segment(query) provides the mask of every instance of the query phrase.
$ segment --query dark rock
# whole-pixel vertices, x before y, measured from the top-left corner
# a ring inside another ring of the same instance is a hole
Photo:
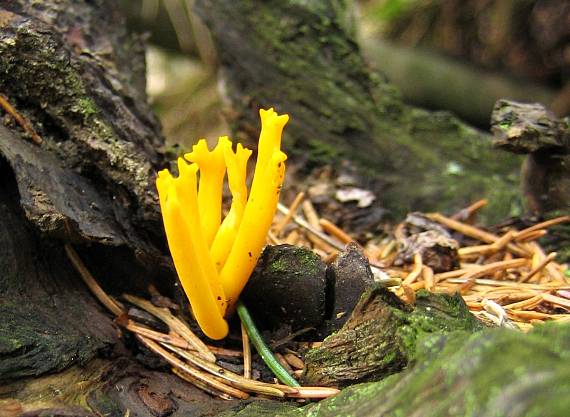
[[[339,329],[346,322],[364,291],[375,282],[368,260],[363,255],[358,246],[354,243],[350,243],[334,262],[327,269],[327,305],[330,306],[330,314],[326,314],[330,320],[328,324],[328,333]]]
[[[319,257],[310,250],[290,245],[266,246],[258,264],[244,291],[243,295],[248,307],[256,319],[263,320],[268,327],[275,328],[285,325],[290,325],[293,330],[319,326],[323,321],[325,313],[325,290],[326,282],[325,275],[326,267]]]

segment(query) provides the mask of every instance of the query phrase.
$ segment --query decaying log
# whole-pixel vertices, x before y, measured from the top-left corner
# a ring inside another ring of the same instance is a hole
[[[548,417],[566,417],[570,408],[570,370],[564,365],[570,351],[570,325],[553,323],[536,328],[527,334],[506,329],[489,329],[471,334],[467,332],[452,332],[446,335],[433,335],[421,338],[417,346],[416,360],[407,370],[379,382],[354,385],[345,389],[335,397],[300,408],[293,408],[289,405],[278,406],[264,402],[250,405],[240,411],[223,413],[218,417],[306,417],[310,416],[329,417],[345,416],[366,417],[428,416],[432,417],[497,415],[508,417],[538,415]]]
[[[307,385],[346,386],[356,383],[380,380],[405,368],[415,357],[416,343],[420,336],[431,333],[444,333],[457,330],[474,331],[481,329],[482,325],[471,315],[460,296],[438,295],[426,292],[419,292],[414,308],[403,304],[394,294],[383,288],[376,287],[365,292],[346,323],[338,332],[326,338],[320,347],[309,351],[306,356],[303,380]]]
[[[143,45],[138,37],[127,34],[113,1],[52,1],[40,2],[0,0],[0,113],[3,117],[0,127],[0,170],[2,177],[0,198],[1,228],[0,263],[4,270],[0,277],[0,382],[62,370],[71,365],[84,363],[98,353],[111,350],[119,337],[111,321],[87,292],[63,251],[63,242],[74,243],[104,286],[117,292],[123,290],[142,291],[151,279],[166,277],[161,283],[165,287],[174,280],[166,275],[161,253],[163,242],[157,201],[152,179],[154,172],[162,161],[158,150],[163,142],[158,124],[146,101]]]
[[[102,0],[95,2],[50,2],[41,4],[23,1],[0,1],[0,92],[15,110],[27,120],[42,140],[42,145],[13,147],[8,141],[25,141],[26,133],[15,123],[8,124],[13,136],[8,139],[3,135],[2,158],[14,169],[26,216],[44,233],[77,242],[98,242],[115,246],[125,245],[141,256],[156,257],[157,253],[149,238],[159,234],[159,214],[152,182],[153,172],[161,161],[157,151],[163,142],[158,123],[147,105],[145,93],[143,46],[139,39],[127,34],[121,18],[112,2]]]
[[[512,174],[518,170],[519,160],[496,154],[491,147],[489,137],[465,125],[447,113],[432,113],[405,106],[396,89],[368,69],[355,40],[351,12],[347,2],[328,0],[306,2],[249,0],[236,2],[229,0],[197,0],[195,8],[210,29],[220,57],[224,90],[231,104],[229,114],[238,132],[243,136],[256,136],[258,122],[255,110],[260,107],[273,107],[292,116],[283,142],[286,152],[307,160],[307,166],[325,162],[335,164],[344,159],[355,161],[366,179],[364,188],[374,190],[380,204],[400,215],[415,209],[428,211],[458,209],[477,199],[487,196],[492,206],[487,212],[496,219],[507,214],[513,205],[517,192]]]

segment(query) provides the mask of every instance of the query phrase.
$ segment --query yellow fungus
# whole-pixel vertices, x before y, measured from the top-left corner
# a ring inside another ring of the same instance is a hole
[[[221,339],[227,335],[228,329],[224,316],[231,311],[254,268],[265,244],[267,233],[272,223],[284,177],[286,156],[280,149],[282,131],[288,120],[288,115],[279,115],[272,109],[260,111],[262,126],[258,148],[258,156],[249,197],[246,182],[247,163],[252,151],[238,144],[234,153],[230,140],[226,137],[220,137],[216,147],[210,152],[205,141],[201,139],[185,157],[192,165],[179,158],[178,163],[179,176],[175,178],[166,170],[160,171],[156,180],[165,229],[170,250],[182,286],[188,297],[196,320],[206,335],[214,339]],[[226,171],[232,199],[231,209],[225,219],[221,221],[221,205],[223,181]],[[200,176],[199,185],[197,178],[198,170]]]
[[[235,240],[245,208],[247,200],[247,188],[246,184],[247,164],[248,160],[251,155],[251,150],[245,148],[239,143],[235,153],[228,147],[225,153],[225,159],[227,167],[227,172],[229,188],[232,195],[232,201],[230,210],[219,228],[211,247],[210,252],[215,265],[219,271],[225,262]]]
[[[230,308],[234,305],[254,268],[265,244],[267,232],[271,225],[277,206],[279,194],[284,177],[286,156],[280,149],[281,135],[284,127],[288,120],[288,115],[279,116],[271,109],[260,111],[262,126],[258,149],[258,155],[251,189],[239,230],[229,255],[220,273],[220,279],[225,292]]]
[[[219,137],[217,146],[210,152],[205,139],[201,139],[193,148],[192,152],[185,154],[187,160],[198,164],[200,175],[198,198],[198,204],[200,213],[203,232],[208,246],[211,244],[220,225],[221,218],[222,187],[226,168],[224,154],[224,149],[231,144],[227,136]]]
[[[221,286],[214,266],[209,261],[209,256],[204,257],[204,251],[208,252],[199,223],[195,220],[199,216],[197,204],[196,181],[197,164],[189,165],[179,159],[179,178],[173,178],[167,170],[160,172],[157,181],[163,219],[170,251],[182,286],[190,301],[195,318],[206,335],[214,339],[219,339],[226,336],[228,327],[223,317],[226,309],[225,295]]]

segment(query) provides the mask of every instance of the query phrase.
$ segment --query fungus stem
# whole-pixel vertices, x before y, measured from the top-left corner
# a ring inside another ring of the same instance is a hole
[[[239,301],[237,303],[237,312],[252,344],[253,344],[263,360],[279,380],[282,383],[292,387],[299,387],[300,385],[281,365],[274,356],[270,349],[265,343],[250,314],[243,302]]]

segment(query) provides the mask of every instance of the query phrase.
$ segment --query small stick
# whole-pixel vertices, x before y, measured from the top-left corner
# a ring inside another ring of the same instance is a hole
[[[542,230],[537,230],[529,232],[528,233],[519,235],[515,240],[518,242],[527,242],[539,239],[543,237],[548,234],[547,230],[541,229]]]
[[[124,312],[121,306],[114,300],[110,296],[106,294],[84,264],[75,250],[69,244],[65,244],[64,247],[68,257],[80,275],[85,284],[86,284],[92,293],[107,309],[117,316],[121,316]]]
[[[536,312],[537,311],[516,310],[510,310],[508,313],[510,317],[521,318],[519,319],[529,320],[540,319],[538,320],[552,319],[553,317],[552,315],[544,313]]]
[[[534,296],[522,301],[517,302],[503,306],[504,309],[513,310],[522,310],[535,308],[538,305],[543,301],[543,297],[540,293]]]
[[[218,356],[230,357],[235,358],[239,358],[243,357],[243,352],[241,351],[229,349],[211,345],[206,345],[209,350],[214,354]]]
[[[521,288],[536,290],[549,290],[566,289],[570,289],[570,284],[566,284],[561,283],[558,285],[546,284],[542,284],[522,283],[518,282],[498,281],[490,279],[475,279],[475,283],[479,285],[500,287]],[[466,282],[466,278],[454,278],[447,281],[450,283],[462,283]]]
[[[174,356],[164,349],[157,343],[137,333],[136,337],[149,349],[166,360],[171,365],[182,370],[211,387],[216,389],[233,397],[241,399],[245,399],[249,398],[249,394],[220,382],[211,376],[190,366]]]
[[[288,213],[284,215],[283,219],[275,226],[274,231],[275,235],[279,237],[281,233],[284,228],[291,220],[291,219],[295,214],[299,206],[302,202],[305,196],[305,193],[301,191],[296,196],[294,200],[291,204],[288,209]]]
[[[515,239],[519,239],[523,236],[529,233],[537,230],[544,229],[551,227],[558,224],[564,223],[570,221],[570,216],[562,216],[549,220],[539,223],[527,228],[520,231],[515,235]]]
[[[471,280],[483,276],[487,274],[492,274],[497,271],[504,270],[511,268],[517,268],[526,265],[529,259],[523,258],[516,258],[509,261],[502,261],[494,262],[489,264],[483,265],[477,268],[472,268],[462,277],[466,280]]]
[[[545,269],[547,273],[553,280],[561,282],[566,284],[566,279],[560,270],[556,267],[555,263],[548,263]],[[528,245],[530,249],[533,253],[538,253],[543,260],[546,256],[545,253],[537,242],[529,242]]]
[[[33,128],[30,122],[15,109],[9,102],[6,96],[0,93],[0,105],[7,113],[11,115],[14,119],[30,136],[33,142],[37,145],[41,145],[43,141],[42,139]]]
[[[224,383],[232,386],[241,390],[248,391],[271,396],[283,398],[285,395],[283,390],[278,389],[275,385],[249,379],[242,376],[217,365],[203,360],[195,355],[191,352],[183,350],[169,344],[162,344],[167,348],[188,361],[194,366],[215,376]]]
[[[556,252],[552,252],[547,256],[535,267],[527,274],[520,279],[519,282],[525,283],[542,270],[549,263],[554,260],[557,255],[557,253]]]
[[[562,307],[568,309],[570,309],[570,300],[550,294],[543,294],[542,296],[544,300],[552,304],[554,304]]]
[[[306,328],[303,328],[291,333],[284,337],[278,340],[274,341],[270,344],[270,349],[275,350],[280,347],[287,344],[292,341],[297,337],[315,329],[316,328],[310,327]]]
[[[127,319],[124,324],[121,320],[117,320],[117,323],[128,330],[132,332],[146,337],[146,338],[154,340],[159,342],[168,343],[175,346],[185,349],[193,348],[183,339],[178,337],[163,333],[155,331],[139,325],[132,321]]]
[[[432,268],[427,266],[424,266],[422,270],[422,276],[425,282],[425,287],[427,291],[433,292],[435,288],[434,273]]]
[[[486,243],[493,243],[500,239],[498,236],[475,227],[449,218],[439,213],[432,213],[427,216],[431,219],[463,234]],[[524,256],[527,254],[521,248],[511,243],[507,244],[507,248],[514,253],[520,256]]]
[[[474,215],[475,213],[488,204],[488,199],[482,199],[475,202],[468,207],[464,208],[452,216],[451,219],[456,220],[468,219]]]
[[[249,340],[246,329],[244,327],[242,322],[241,325],[241,331],[242,337],[244,370],[243,369],[244,378],[251,379],[251,365],[252,367],[251,358],[251,350]]]
[[[326,243],[336,249],[340,250],[344,250],[344,245],[331,238],[325,234],[315,228],[308,223],[303,219],[298,216],[293,216],[293,221],[306,230]],[[288,209],[280,203],[278,205],[278,210],[284,214],[288,213]]]
[[[305,200],[302,204],[302,208],[306,218],[308,222],[311,226],[317,230],[322,232],[322,229],[319,223],[319,217],[311,201],[309,200]]]
[[[233,397],[227,394],[221,392],[212,388],[198,379],[195,378],[191,375],[173,366],[171,369],[173,373],[182,379],[190,383],[200,389],[208,393],[213,396],[221,398],[225,400],[233,400]]]
[[[416,281],[422,271],[423,263],[422,257],[420,253],[415,253],[414,258],[414,265],[413,269],[407,276],[404,280],[402,284],[408,286]]]
[[[286,394],[289,398],[304,398],[321,399],[330,397],[337,394],[341,391],[335,388],[325,387],[297,387],[297,393]]]
[[[216,362],[216,357],[215,356],[200,338],[199,338],[188,328],[186,324],[172,314],[168,309],[157,307],[149,301],[129,294],[123,294],[123,298],[130,303],[139,307],[163,321],[172,331],[176,333],[185,340],[205,359],[211,362]]]
[[[345,244],[352,242],[355,240],[345,232],[343,230],[327,219],[321,218],[319,221],[319,223],[323,229],[325,231],[340,241]]]

